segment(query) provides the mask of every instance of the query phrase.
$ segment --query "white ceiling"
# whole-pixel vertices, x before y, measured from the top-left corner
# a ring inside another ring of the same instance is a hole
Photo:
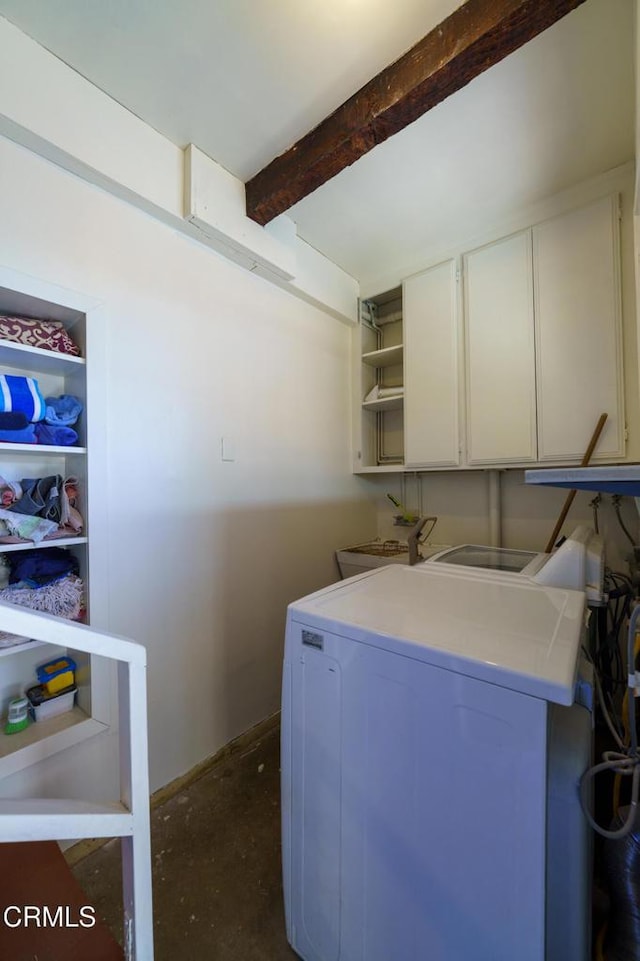
[[[375,276],[388,277],[425,264],[431,253],[557,191],[634,157],[633,0],[591,0],[292,208],[300,236],[371,288]],[[242,180],[249,179],[461,4],[457,0],[284,0],[0,0],[1,14],[180,147],[192,142]]]

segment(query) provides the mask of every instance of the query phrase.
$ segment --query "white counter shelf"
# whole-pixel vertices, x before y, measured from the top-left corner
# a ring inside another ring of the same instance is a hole
[[[361,361],[371,367],[378,368],[399,365],[403,364],[403,344],[392,346],[371,351],[362,354]]]
[[[525,482],[528,484],[559,487],[570,489],[602,492],[636,497],[640,497],[640,464],[600,466],[577,468],[533,469],[525,470]]]

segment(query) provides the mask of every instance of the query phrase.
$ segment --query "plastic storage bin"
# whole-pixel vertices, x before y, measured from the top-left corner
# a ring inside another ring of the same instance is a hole
[[[77,687],[71,687],[52,695],[48,694],[43,685],[36,685],[27,690],[26,694],[29,700],[29,707],[31,715],[36,722],[46,720],[72,710],[74,705],[75,696]]]

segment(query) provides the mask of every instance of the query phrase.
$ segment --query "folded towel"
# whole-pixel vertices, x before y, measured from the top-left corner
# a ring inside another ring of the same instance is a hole
[[[34,588],[50,583],[68,574],[79,574],[79,565],[77,559],[66,548],[54,547],[36,549],[17,553],[21,556],[12,553],[8,559],[10,570],[9,581],[10,585],[22,582]]]
[[[16,513],[0,508],[0,523],[6,528],[7,536],[3,532],[0,536],[0,541],[5,542],[5,538],[16,537],[25,540],[30,540],[37,544],[47,536],[58,530],[58,525],[55,521],[51,521],[41,517]]]
[[[29,377],[2,374],[0,378],[0,411],[7,412],[23,412],[31,422],[42,420],[45,414],[45,403],[36,380]]]
[[[35,431],[34,424],[28,424],[28,426],[22,430],[0,430],[0,442],[8,443],[37,444],[37,439]]]
[[[79,398],[73,395],[62,395],[56,398],[52,397],[46,397],[46,411],[44,418],[47,424],[55,426],[71,426],[76,422],[83,409],[83,405]]]
[[[84,600],[83,595],[83,583],[80,578],[70,573],[56,580],[35,588],[27,586],[22,583],[14,583],[0,591],[0,601],[11,603],[39,611],[75,620],[79,619],[83,609]],[[50,548],[46,551],[55,550],[55,548]]]
[[[21,430],[27,427],[29,423],[29,419],[26,414],[20,411],[15,412],[0,412],[0,430],[6,431]]]
[[[0,475],[0,504],[3,509],[9,508],[14,503],[22,497],[23,493],[21,485],[17,482],[13,481],[7,481]]]
[[[78,439],[78,435],[73,428],[64,426],[53,426],[45,422],[41,422],[34,426],[38,444],[57,446],[70,446],[75,445]]]
[[[21,479],[22,496],[12,504],[9,510],[15,513],[44,517],[49,520],[64,524],[68,518],[68,498],[63,487],[63,481],[61,475],[49,475],[43,478],[25,478]]]

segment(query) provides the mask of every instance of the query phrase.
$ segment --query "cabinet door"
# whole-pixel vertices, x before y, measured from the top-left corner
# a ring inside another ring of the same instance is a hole
[[[468,462],[472,464],[531,461],[536,459],[535,372],[531,237],[528,230],[471,252],[464,257],[467,425]]]
[[[452,466],[459,464],[458,353],[458,336],[456,312],[456,276],[455,263],[452,259],[404,281],[403,289],[405,392],[405,465],[410,466]]]
[[[536,307],[539,460],[577,459],[582,456],[601,413],[607,412],[608,419],[593,458],[608,458],[624,456],[624,434],[621,359],[621,326],[617,197],[606,197],[577,210],[540,224],[534,228],[534,284]]]

